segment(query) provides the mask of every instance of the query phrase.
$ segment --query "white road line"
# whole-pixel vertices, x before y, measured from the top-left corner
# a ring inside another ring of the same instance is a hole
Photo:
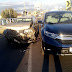
[[[28,72],[32,72],[32,46],[31,48],[32,44],[31,43],[29,53],[28,64]]]

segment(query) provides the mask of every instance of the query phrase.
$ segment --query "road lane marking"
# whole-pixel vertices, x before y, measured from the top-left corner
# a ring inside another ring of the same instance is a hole
[[[32,44],[31,43],[29,53],[28,64],[28,72],[32,72],[32,46],[31,48]]]
[[[49,55],[49,72],[56,72],[55,67],[54,59],[53,55]]]

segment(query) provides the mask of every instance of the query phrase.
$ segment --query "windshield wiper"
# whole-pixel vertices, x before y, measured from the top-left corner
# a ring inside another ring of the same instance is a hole
[[[55,23],[49,22],[47,23],[49,24],[53,24]]]

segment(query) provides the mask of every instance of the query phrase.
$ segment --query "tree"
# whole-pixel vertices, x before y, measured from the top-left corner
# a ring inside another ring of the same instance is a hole
[[[8,9],[2,10],[2,13],[1,14],[2,18],[16,18],[17,17],[17,13],[14,9],[10,8]]]

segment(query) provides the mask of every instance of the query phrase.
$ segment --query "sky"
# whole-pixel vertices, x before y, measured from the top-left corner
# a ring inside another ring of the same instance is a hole
[[[34,9],[38,7],[42,8],[43,9],[48,9],[61,8],[65,8],[66,4],[66,0],[0,0],[0,14],[1,12],[1,11],[5,9],[12,8],[16,10],[18,12],[20,12],[24,10],[24,8],[29,10],[30,9]]]

